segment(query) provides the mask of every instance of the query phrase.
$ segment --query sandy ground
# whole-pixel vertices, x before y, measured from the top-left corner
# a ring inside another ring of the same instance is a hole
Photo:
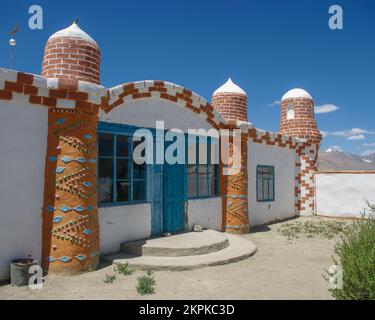
[[[137,277],[145,272],[137,271],[128,276],[117,275],[117,279],[111,284],[105,284],[103,280],[107,274],[114,274],[112,266],[103,265],[95,272],[70,277],[52,276],[47,276],[43,290],[32,290],[27,287],[13,287],[9,285],[0,286],[0,299],[332,299],[327,289],[327,283],[323,277],[324,272],[332,263],[331,257],[335,241],[319,237],[310,238],[304,237],[291,241],[276,231],[286,221],[260,228],[243,237],[251,240],[258,246],[258,252],[249,259],[228,265],[179,272],[159,271],[154,273],[156,281],[156,294],[142,296],[136,292]],[[299,221],[312,218],[298,218]]]

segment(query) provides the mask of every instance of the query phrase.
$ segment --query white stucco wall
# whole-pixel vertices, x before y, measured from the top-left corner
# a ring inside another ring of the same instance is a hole
[[[316,214],[325,216],[340,217],[360,217],[363,210],[366,206],[364,199],[366,198],[371,201],[375,201],[375,172],[373,173],[354,173],[350,174],[346,173],[321,173],[315,174],[316,188]]]
[[[222,201],[221,197],[213,197],[215,198],[194,199],[188,200],[187,208],[188,218],[188,229],[191,230],[193,229],[194,225],[201,225],[205,228],[217,230],[222,232]]]
[[[25,103],[5,102],[0,100],[0,279],[9,278],[9,260],[30,255],[39,260],[41,256],[42,224],[41,220],[44,184],[44,170],[47,142],[48,118],[48,109],[41,106],[36,106]]]
[[[107,114],[101,113],[100,117],[100,121],[131,125],[140,127],[153,128],[155,127],[155,121],[165,120],[165,129],[177,128],[187,132],[187,129],[192,128],[200,128],[209,129],[212,127],[201,116],[182,106],[164,99],[156,98],[147,98],[128,101],[125,103],[116,107]]]
[[[249,217],[251,226],[264,224],[276,220],[286,219],[295,215],[295,169],[296,155],[294,150],[264,144],[260,144],[249,141],[248,146],[248,197]],[[256,193],[256,169],[257,165],[271,165],[275,167],[275,201],[269,202],[257,202]]]
[[[126,205],[122,206],[104,207],[99,207],[99,217],[100,239],[100,253],[105,254],[118,252],[120,248],[120,244],[124,242],[148,238],[151,236],[151,206],[148,202],[144,204]]]

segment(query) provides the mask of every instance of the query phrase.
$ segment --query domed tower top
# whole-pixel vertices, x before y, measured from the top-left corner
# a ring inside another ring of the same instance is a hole
[[[242,89],[229,78],[228,78],[227,82],[220,87],[213,93],[212,100],[212,106],[220,112],[225,119],[230,120],[234,120],[247,121],[247,96],[246,92]]]
[[[58,78],[72,80],[79,80],[100,84],[100,49],[96,42],[85,32],[79,26],[76,18],[72,25],[55,33],[49,38],[45,47],[42,69],[42,76],[50,78]]]
[[[306,91],[302,89],[296,88],[287,92],[281,99],[281,113],[279,130],[280,134],[288,135],[294,137],[306,139],[310,140],[314,143],[320,143],[322,137],[317,127],[314,112],[314,104],[312,96]]]

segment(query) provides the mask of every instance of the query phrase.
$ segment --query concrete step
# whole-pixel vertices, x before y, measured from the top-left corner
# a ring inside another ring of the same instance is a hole
[[[202,232],[191,232],[178,234],[168,237],[162,237],[130,242],[121,243],[121,252],[127,254],[139,256],[148,256],[171,257],[201,255],[218,251],[225,249],[229,244],[227,236],[225,234],[212,230],[205,230]]]
[[[226,235],[229,242],[229,246],[219,251],[199,255],[189,256],[168,257],[148,256],[136,256],[123,253],[112,255],[101,256],[102,258],[114,264],[127,264],[135,269],[146,270],[165,270],[178,271],[195,269],[207,266],[213,266],[226,264],[239,261],[248,258],[254,254],[257,250],[254,243],[238,236],[237,235]]]

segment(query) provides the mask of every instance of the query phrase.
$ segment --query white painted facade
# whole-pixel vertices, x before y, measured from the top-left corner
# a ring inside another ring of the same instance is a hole
[[[211,197],[213,198],[193,199],[189,199],[187,205],[188,227],[189,231],[193,229],[195,225],[200,225],[205,228],[220,231],[222,230],[222,197]]]
[[[286,219],[295,216],[295,198],[294,194],[295,182],[295,170],[296,156],[295,151],[291,149],[272,146],[264,144],[260,144],[249,141],[248,144],[248,202],[249,218],[251,226],[264,224],[273,221]],[[270,202],[258,202],[256,194],[256,170],[258,165],[265,165],[274,166],[275,170],[275,200]]]
[[[47,108],[26,103],[4,102],[0,99],[0,215],[1,219],[0,226],[0,280],[9,276],[9,261],[16,258],[25,257],[29,255],[36,259],[41,259],[42,231],[42,221],[41,217],[44,186],[44,168],[47,144],[48,112]]]
[[[143,204],[140,204],[108,207],[99,207],[100,244],[100,253],[105,254],[118,252],[120,248],[120,244],[124,242],[148,238],[151,236],[151,206],[148,202]]]
[[[366,198],[374,203],[375,199],[375,173],[351,173],[340,172],[336,173],[319,173],[315,174],[316,192],[316,214],[318,215],[336,217],[361,217],[362,210],[367,207],[367,206],[364,200]]]
[[[164,121],[164,129],[170,129],[177,128],[185,132],[189,129],[197,128],[210,129],[211,127],[203,117],[194,113],[190,110],[181,105],[158,98],[150,98],[146,99],[140,99],[127,101],[123,104],[116,107],[107,114],[101,114],[99,120],[105,122],[130,125],[148,128],[155,128],[156,124],[156,121]]]

